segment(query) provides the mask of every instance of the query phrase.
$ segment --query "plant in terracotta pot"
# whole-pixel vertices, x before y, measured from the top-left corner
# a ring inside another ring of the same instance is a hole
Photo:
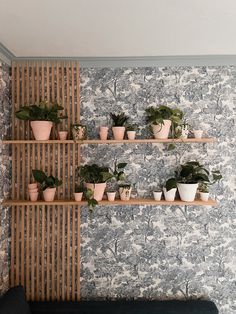
[[[80,179],[84,184],[87,190],[91,190],[93,198],[98,202],[102,200],[106,186],[106,182],[114,176],[110,173],[110,172],[108,167],[100,166],[99,167],[96,163],[91,165],[86,165],[78,167],[78,174]]]
[[[110,116],[112,120],[113,124],[112,130],[113,134],[115,140],[122,140],[124,139],[125,131],[125,125],[129,118],[130,117],[126,116],[124,112],[118,114],[110,113]]]
[[[200,198],[203,201],[208,201],[209,197],[209,187],[222,179],[222,176],[219,170],[215,170],[210,172],[208,177],[209,179],[209,181],[204,181],[200,182],[199,186]]]
[[[136,136],[136,131],[137,133],[138,128],[137,124],[129,124],[128,126],[127,124],[126,130],[127,136],[129,140],[134,140]]]
[[[36,170],[32,170],[33,176],[35,180],[35,181],[39,183],[43,192],[44,200],[48,202],[53,201],[55,197],[56,189],[58,186],[62,185],[62,180],[59,180],[59,179],[52,176],[48,176],[41,170],[34,169]]]
[[[172,127],[172,138],[179,137],[178,133],[176,132],[175,131],[178,125],[180,125],[183,117],[183,112],[179,109],[173,109],[167,106],[162,105],[158,107],[151,106],[149,107],[145,110],[147,114],[147,121],[150,125],[152,129],[153,136],[157,139],[167,139],[170,131],[171,125]]]
[[[82,183],[78,184],[75,185],[75,190],[74,195],[75,201],[81,201],[83,197],[83,193],[87,191],[86,190]]]
[[[78,141],[86,140],[87,138],[87,126],[85,125],[80,124],[76,123],[78,124],[73,124],[71,127],[71,129],[72,137],[75,142]]]
[[[108,200],[110,201],[114,201],[115,199],[117,188],[115,185],[119,184],[119,182],[123,181],[125,178],[124,168],[127,166],[127,163],[117,163],[117,161],[115,161],[114,165],[114,169],[110,169],[110,174],[111,172],[112,176],[109,180],[113,186],[112,190],[111,187],[107,192]]]
[[[21,107],[15,114],[18,119],[26,121],[30,121],[31,129],[32,127],[33,134],[36,140],[49,140],[52,127],[54,122],[57,126],[61,121],[61,119],[66,119],[68,116],[59,115],[59,111],[64,109],[56,103],[52,104],[48,104],[47,102],[39,102],[41,103],[28,106]]]

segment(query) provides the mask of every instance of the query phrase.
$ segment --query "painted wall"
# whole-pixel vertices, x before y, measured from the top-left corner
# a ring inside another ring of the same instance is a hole
[[[1,140],[5,137],[9,137],[10,135],[11,109],[10,102],[10,82],[9,67],[0,61],[0,131],[0,136]],[[7,208],[3,208],[0,204],[0,294],[8,288],[9,258],[9,211]],[[10,154],[8,146],[3,146],[0,142],[0,203],[3,198],[8,196],[10,184],[10,163],[9,156]]]
[[[174,171],[178,164],[185,161],[197,159],[211,169],[220,169],[224,177],[223,181],[212,188],[211,193],[215,195],[220,204],[216,207],[172,206],[168,207],[150,206],[97,207],[93,214],[89,214],[86,208],[82,209],[81,224],[81,261],[81,293],[83,299],[122,298],[168,299],[177,298],[209,298],[215,301],[223,314],[232,314],[236,312],[236,294],[235,284],[236,268],[235,190],[236,176],[235,144],[236,67],[166,67],[158,68],[83,69],[81,73],[81,89],[82,121],[90,126],[90,137],[98,137],[98,125],[106,123],[109,112],[125,111],[130,117],[131,122],[138,123],[142,128],[140,134],[144,135],[148,133],[145,127],[145,109],[148,105],[163,104],[178,107],[185,112],[188,122],[195,128],[202,128],[208,136],[215,136],[219,141],[214,144],[179,144],[174,151],[168,152],[164,145],[93,145],[82,148],[82,163],[97,162],[110,166],[115,159],[129,163],[127,170],[131,181],[135,182],[139,196],[149,196],[153,187],[159,182],[163,183]]]

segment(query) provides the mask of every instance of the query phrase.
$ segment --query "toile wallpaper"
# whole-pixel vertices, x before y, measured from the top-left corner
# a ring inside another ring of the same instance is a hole
[[[8,209],[1,206],[1,202],[3,198],[8,196],[9,189],[10,183],[10,173],[9,146],[3,146],[0,141],[0,294],[8,289],[8,275],[9,269],[8,265],[9,257],[9,224]],[[10,123],[11,119],[10,104],[10,78],[9,67],[0,61],[0,131],[0,140],[1,140],[5,137],[10,137]]]
[[[97,207],[91,215],[85,206],[81,212],[81,299],[94,299],[141,298],[145,299],[204,298],[214,300],[222,314],[236,314],[236,213],[235,209],[236,183],[235,135],[236,131],[235,111],[236,107],[236,67],[165,67],[161,68],[123,68],[81,69],[81,109],[82,121],[89,126],[89,134],[91,138],[98,137],[98,126],[109,123],[109,112],[125,111],[130,117],[130,122],[140,125],[139,137],[150,135],[145,125],[145,108],[150,105],[162,104],[180,108],[185,112],[188,123],[194,128],[203,129],[206,136],[216,137],[218,141],[212,144],[180,144],[172,151],[168,151],[164,144],[100,145],[82,146],[82,163],[97,163],[111,166],[115,160],[128,162],[127,171],[129,180],[134,183],[137,194],[142,197],[148,197],[156,185],[163,182],[172,175],[177,165],[188,160],[198,160],[211,169],[220,169],[224,180],[211,188],[212,196],[218,200],[219,205],[215,207],[173,206],[149,206]]]

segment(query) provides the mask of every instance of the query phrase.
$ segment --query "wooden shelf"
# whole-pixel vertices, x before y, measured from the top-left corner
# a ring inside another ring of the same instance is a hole
[[[107,205],[111,206],[116,205],[124,206],[129,205],[166,205],[166,206],[174,205],[185,206],[183,205],[201,206],[212,205],[210,206],[218,205],[216,201],[211,199],[206,202],[202,201],[198,199],[193,202],[185,202],[180,200],[176,200],[172,202],[166,201],[164,200],[158,201],[153,200],[155,199],[136,198],[138,199],[131,199],[128,201],[121,201],[120,199],[116,199],[114,202],[110,202],[107,200],[103,200],[99,202],[99,205]],[[77,202],[73,200],[55,200],[52,202],[46,202],[42,200],[36,201],[37,202],[32,202],[28,200],[3,200],[2,205],[10,206],[15,205],[13,206],[28,205],[66,205],[76,205],[80,206],[83,205],[87,205],[86,201]]]
[[[203,138],[199,139],[195,138],[190,138],[186,139],[144,139],[126,140],[128,139],[120,140],[107,140],[93,139],[81,141],[65,140],[66,141],[58,140],[37,141],[35,140],[3,140],[2,143],[5,144],[79,144],[83,145],[90,144],[133,144],[164,143],[211,143],[216,141],[216,139],[214,138]]]

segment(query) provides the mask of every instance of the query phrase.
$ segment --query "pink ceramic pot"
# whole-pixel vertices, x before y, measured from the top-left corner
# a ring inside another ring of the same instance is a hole
[[[100,133],[99,131],[100,139],[103,140],[107,140],[108,134],[108,132],[109,128],[105,126],[100,126]]]
[[[74,194],[75,201],[79,201],[78,202],[82,200],[83,194],[83,192],[77,192],[79,193],[74,193]]]
[[[94,195],[93,194],[94,199],[98,200],[96,201],[101,201],[103,198],[104,192],[106,187],[106,183],[99,183],[95,184],[91,183],[86,183],[85,185],[87,189],[91,189],[93,191]]]
[[[40,193],[36,192],[29,192],[30,201],[34,202],[37,201],[38,197],[38,194]]]
[[[66,140],[68,135],[68,131],[59,131],[58,133],[60,141],[61,140]]]
[[[124,139],[125,131],[125,127],[121,126],[121,127],[116,126],[118,127],[112,127],[113,136],[115,140],[122,140]]]
[[[56,188],[47,188],[47,189],[43,191],[44,200],[47,202],[51,202],[54,201],[56,190]]]
[[[38,192],[38,188],[33,188],[35,189],[31,189],[27,190],[30,192],[28,193],[34,193]]]
[[[163,120],[164,124],[152,125],[152,129],[153,133],[155,139],[167,139],[168,137],[171,125],[171,120]]]
[[[30,123],[33,133],[34,136],[36,140],[49,140],[51,131],[53,124],[51,121],[31,121]]]
[[[37,183],[31,183],[29,184],[28,185],[28,190],[31,190],[38,189],[38,187]]]

